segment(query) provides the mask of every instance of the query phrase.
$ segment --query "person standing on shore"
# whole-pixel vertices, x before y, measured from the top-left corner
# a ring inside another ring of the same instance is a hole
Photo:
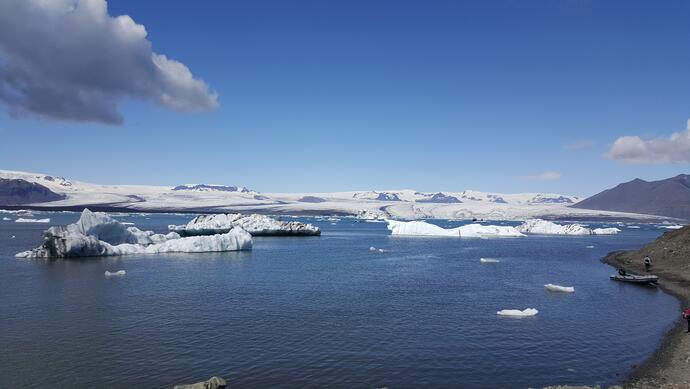
[[[651,266],[651,259],[648,255],[644,257],[644,263],[645,269],[648,273]]]
[[[688,328],[687,332],[690,333],[690,308],[688,308],[682,312],[682,316],[687,320],[688,324]]]

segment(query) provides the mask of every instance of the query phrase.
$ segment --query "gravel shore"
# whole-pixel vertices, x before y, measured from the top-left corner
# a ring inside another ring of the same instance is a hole
[[[687,321],[681,317],[681,310],[690,306],[690,226],[681,229],[664,233],[661,237],[637,251],[622,251],[610,253],[603,261],[617,268],[622,268],[631,273],[644,274],[653,274],[658,276],[660,287],[666,292],[679,299],[678,322],[666,335],[660,348],[643,364],[637,368],[624,384],[624,388],[670,388],[690,388],[690,333],[687,333]],[[652,266],[649,273],[644,271],[643,259],[648,255],[652,260]]]

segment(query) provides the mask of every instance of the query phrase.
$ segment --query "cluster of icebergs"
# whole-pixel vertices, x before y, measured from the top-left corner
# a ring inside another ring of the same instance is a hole
[[[185,225],[168,225],[169,230],[184,236],[193,236],[222,234],[238,227],[246,231],[253,236],[275,236],[279,235],[302,236],[319,236],[321,232],[319,228],[310,224],[294,221],[289,222],[277,220],[268,216],[255,214],[249,215],[244,215],[237,213],[233,214],[217,214],[201,215],[196,217]]]
[[[166,253],[179,252],[191,253],[248,250],[252,248],[252,240],[251,235],[241,228],[234,228],[224,233],[210,236],[182,237],[174,232],[166,234],[156,234],[151,231],[144,231],[132,226],[127,226],[104,213],[96,213],[85,209],[76,223],[65,226],[54,226],[45,231],[43,244],[37,248],[16,254],[17,258],[58,258]]]
[[[579,224],[572,224],[562,225],[540,219],[530,219],[515,227],[509,226],[483,225],[481,224],[470,224],[459,227],[447,229],[422,221],[411,221],[407,222],[391,220],[387,220],[388,228],[393,235],[422,236],[439,236],[460,237],[477,238],[500,237],[523,237],[527,234],[570,235],[607,235],[616,234],[621,231],[617,228],[599,228],[593,229],[587,228]]]

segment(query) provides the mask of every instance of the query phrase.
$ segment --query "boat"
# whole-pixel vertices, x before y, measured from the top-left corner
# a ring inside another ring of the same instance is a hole
[[[658,282],[658,276],[652,275],[641,275],[627,274],[623,275],[618,274],[610,276],[610,280],[625,282],[641,284],[649,284],[656,285]]]

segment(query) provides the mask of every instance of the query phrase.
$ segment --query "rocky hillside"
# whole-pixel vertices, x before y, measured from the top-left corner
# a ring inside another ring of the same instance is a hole
[[[587,209],[639,213],[671,217],[690,220],[690,175],[682,174],[668,179],[650,182],[639,179],[635,179],[599,193],[575,204],[571,207]]]
[[[0,178],[0,205],[17,205],[39,203],[64,199],[65,196],[54,192],[42,185],[21,179],[6,179]]]

